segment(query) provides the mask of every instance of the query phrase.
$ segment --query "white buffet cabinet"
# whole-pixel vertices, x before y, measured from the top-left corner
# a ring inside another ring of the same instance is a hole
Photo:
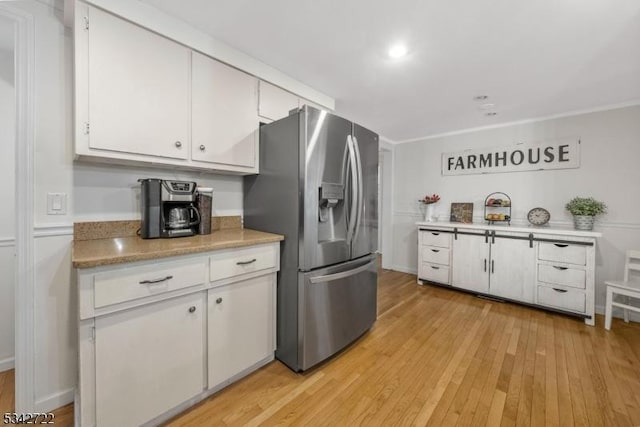
[[[475,224],[429,222],[418,222],[418,284],[434,283],[494,298],[522,303],[582,317],[588,325],[595,325],[595,265],[596,239],[601,233],[565,229],[499,226]]]
[[[80,374],[76,406],[76,424],[83,426],[133,426],[158,423],[180,412],[218,390],[273,360],[275,351],[276,275],[279,268],[279,242],[246,247],[218,250],[206,253],[78,270],[79,300],[79,356]]]

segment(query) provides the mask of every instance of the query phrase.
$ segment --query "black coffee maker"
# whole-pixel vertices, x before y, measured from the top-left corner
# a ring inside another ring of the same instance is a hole
[[[196,199],[196,182],[164,180],[158,179],[139,179],[142,188],[141,195],[141,206],[142,214],[140,236],[145,239],[190,236],[197,233],[200,218],[199,213],[195,205]]]

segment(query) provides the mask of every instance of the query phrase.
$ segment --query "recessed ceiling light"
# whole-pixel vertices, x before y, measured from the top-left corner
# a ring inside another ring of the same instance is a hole
[[[491,103],[480,104],[479,108],[483,110],[488,110],[493,108],[494,106],[495,108],[495,104]]]
[[[487,99],[488,99],[488,95],[479,95],[472,98],[476,101],[483,101]]]
[[[405,45],[401,44],[396,44],[389,49],[388,53],[389,57],[396,59],[396,58],[400,58],[406,55],[408,51],[407,47]]]
[[[495,112],[488,112],[484,114],[487,116],[495,116],[499,113]]]

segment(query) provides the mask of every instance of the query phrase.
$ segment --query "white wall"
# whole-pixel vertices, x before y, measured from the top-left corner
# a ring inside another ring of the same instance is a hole
[[[13,44],[12,23],[7,20],[0,19],[0,33],[4,37],[2,43],[4,48],[0,50],[0,184],[0,200],[2,200],[2,209],[0,209],[0,269],[1,273],[0,278],[0,371],[12,368],[14,355],[14,294],[15,212],[15,174],[14,170],[15,158],[15,95],[13,50],[9,48]]]
[[[208,173],[177,171],[155,168],[138,168],[75,162],[73,169],[73,205],[75,222],[84,221],[135,219],[140,218],[140,186],[136,180],[143,178],[153,178],[187,180],[195,181],[201,186],[214,188],[213,205],[213,216],[241,215],[243,210],[243,196],[242,177],[234,176],[216,175]]]
[[[571,216],[563,207],[573,196],[592,196],[607,203],[610,211],[596,221],[596,230],[604,233],[597,246],[596,304],[600,309],[604,304],[603,280],[622,276],[624,252],[630,248],[640,248],[640,165],[640,106],[631,107],[467,133],[396,145],[394,152],[394,226],[393,261],[394,269],[415,272],[417,264],[417,235],[415,222],[424,217],[417,200],[426,194],[439,193],[442,199],[436,206],[436,212],[442,221],[448,219],[450,202],[474,202],[474,222],[482,222],[483,200],[492,191],[505,191],[512,199],[514,223],[526,224],[526,214],[532,207],[541,206],[550,211],[552,224],[571,226]],[[573,136],[581,140],[581,167],[577,169],[460,176],[441,176],[441,154],[445,152],[506,145],[522,142],[539,142]]]

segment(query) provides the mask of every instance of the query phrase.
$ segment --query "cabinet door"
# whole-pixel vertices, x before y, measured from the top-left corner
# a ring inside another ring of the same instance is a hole
[[[274,337],[275,304],[274,283],[274,274],[261,276],[210,290],[208,298],[208,312],[209,388],[215,387],[275,352]]]
[[[535,272],[536,252],[534,248],[530,248],[530,241],[504,238],[497,237],[491,245],[490,282],[489,294],[530,303],[534,303],[535,289]]]
[[[88,55],[89,107],[89,144],[90,148],[181,159],[187,159],[189,151],[190,113],[190,51],[185,47],[103,11],[89,7]]]
[[[97,318],[95,324],[96,408],[96,420],[98,426],[138,426],[197,395],[204,390],[204,291]]]
[[[256,166],[258,117],[256,112],[258,83],[256,78],[194,51],[192,57],[192,159],[219,164],[223,169],[225,165],[253,168]]]
[[[489,276],[488,272],[489,266],[490,245],[485,241],[485,235],[466,235],[458,234],[457,239],[453,240],[452,266],[452,286],[476,292],[488,293],[489,289]]]
[[[280,88],[266,82],[260,80],[259,87],[259,116],[272,120],[276,120],[288,116],[290,110],[295,109],[299,107],[299,98],[295,95]]]

